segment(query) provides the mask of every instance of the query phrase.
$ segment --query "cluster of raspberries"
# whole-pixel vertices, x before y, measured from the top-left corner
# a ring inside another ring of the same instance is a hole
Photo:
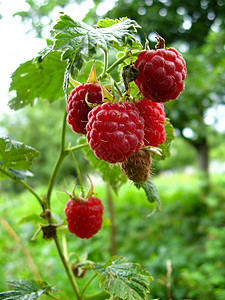
[[[157,147],[165,141],[165,130],[164,128],[165,116],[163,103],[172,99],[176,99],[180,93],[184,88],[184,80],[186,76],[186,69],[185,62],[181,54],[173,47],[168,49],[147,50],[140,52],[133,66],[138,70],[138,75],[134,82],[138,87],[143,97],[141,100],[133,102],[118,102],[114,103],[110,102],[103,103],[103,95],[101,86],[97,83],[87,83],[77,86],[71,93],[68,99],[66,108],[68,113],[67,120],[74,132],[87,135],[87,141],[97,157],[110,163],[119,163],[124,162],[135,153],[143,146],[153,146]]]
[[[85,134],[90,147],[98,158],[110,163],[119,163],[122,171],[132,180],[136,183],[144,182],[148,179],[151,162],[151,157],[147,147],[152,146],[157,147],[165,142],[166,136],[164,125],[165,121],[164,103],[170,100],[175,100],[184,88],[184,80],[186,76],[186,67],[185,62],[181,54],[173,48],[152,50],[144,50],[138,56],[134,64],[138,75],[134,81],[143,97],[141,100],[129,102],[105,102],[101,85],[96,82],[89,82],[79,85],[73,89],[67,101],[67,121],[73,131],[79,134]],[[96,220],[93,230],[81,232],[81,228],[85,228],[85,221],[88,225],[89,223],[78,209],[84,209],[85,204],[80,205],[75,201],[70,200],[65,211],[67,216],[70,231],[83,238],[89,238],[100,229],[102,220],[102,208],[100,200],[91,200],[89,206],[95,206],[96,210]],[[77,211],[79,211],[81,227],[78,226],[74,220],[76,220]],[[86,211],[91,211],[86,205]],[[84,213],[84,216],[89,215],[89,213]]]

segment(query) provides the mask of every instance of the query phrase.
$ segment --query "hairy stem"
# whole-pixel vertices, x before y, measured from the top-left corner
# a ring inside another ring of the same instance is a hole
[[[57,237],[54,238],[54,239],[57,249],[58,252],[64,267],[70,282],[74,292],[77,300],[81,300],[82,299],[80,295],[80,291],[79,290],[75,279],[70,268],[64,255],[59,242]]]
[[[82,195],[83,199],[85,196],[85,195],[83,183],[80,170],[76,159],[74,154],[72,153],[71,152],[72,156],[75,166],[79,181]]]
[[[44,210],[43,206],[43,202],[40,196],[34,191],[32,187],[31,187],[24,181],[18,178],[17,178],[8,171],[5,169],[0,168],[0,172],[1,172],[11,179],[12,180],[16,182],[22,186],[26,189],[32,194],[34,195],[34,196],[38,201],[43,209]]]

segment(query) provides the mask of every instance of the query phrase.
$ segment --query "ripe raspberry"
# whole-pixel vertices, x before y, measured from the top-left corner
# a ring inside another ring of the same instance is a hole
[[[65,211],[66,216],[68,224],[69,231],[77,236],[81,238],[91,238],[95,234],[101,229],[103,212],[103,206],[100,199],[95,197],[91,197],[85,200],[88,201],[77,201],[72,198],[67,201]]]
[[[86,127],[85,129],[88,119],[88,114],[91,109],[85,101],[86,95],[88,92],[87,98],[87,102],[94,104],[97,103],[97,104],[101,104],[103,99],[102,94],[102,90],[100,85],[96,83],[86,83],[78,86],[74,88],[70,94],[68,99],[66,108],[68,113],[67,117],[67,121],[73,131],[80,134],[86,134]]]
[[[136,183],[140,183],[145,181],[148,179],[150,171],[151,159],[150,152],[146,150],[141,149],[136,152],[130,157],[128,159],[126,162],[120,163],[121,170],[124,172],[129,179]]]
[[[152,146],[157,147],[161,144],[164,143],[166,136],[165,128],[164,127],[165,117],[164,108],[163,104],[159,103],[152,102],[151,100],[146,100],[148,99],[144,98],[139,101],[135,101],[135,103],[134,103],[138,110],[140,114],[143,118],[145,123],[144,130],[144,144],[147,146]]]
[[[91,149],[92,149],[97,157],[110,163],[123,162],[142,146],[144,134],[144,121],[133,103],[128,102],[120,103],[114,103],[108,102],[94,108],[94,109],[89,112],[88,117],[89,121],[86,126],[87,134],[87,140]]]
[[[176,99],[181,92],[184,88],[184,80],[186,77],[186,65],[184,60],[181,54],[174,48],[170,48],[166,49],[148,50],[143,51],[139,54],[137,59],[133,65],[138,69],[139,75],[135,81],[135,83],[144,97],[155,102],[165,102]]]

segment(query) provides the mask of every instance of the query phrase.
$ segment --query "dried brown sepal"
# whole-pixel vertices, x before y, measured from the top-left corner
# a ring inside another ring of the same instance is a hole
[[[157,37],[156,36],[157,42],[157,43],[155,46],[156,51],[158,49],[165,49],[165,39],[163,39],[155,30],[154,32],[156,33]]]
[[[88,270],[83,267],[79,267],[76,265],[72,265],[72,271],[75,277],[80,278],[84,277],[87,271]]]
[[[56,226],[54,225],[48,224],[50,225],[44,226],[42,227],[43,237],[43,239],[48,240],[54,238],[58,237],[57,236]]]

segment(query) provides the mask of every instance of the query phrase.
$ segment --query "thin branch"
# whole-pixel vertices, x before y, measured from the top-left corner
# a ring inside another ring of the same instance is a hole
[[[77,299],[80,300],[82,299],[80,295],[80,292],[75,279],[69,266],[64,255],[59,242],[57,237],[54,238],[54,239],[56,246],[57,249],[62,262],[68,277],[72,287]]]
[[[93,280],[97,277],[98,274],[94,274],[89,280],[84,287],[81,293],[81,300],[83,300],[84,294],[84,293]]]

